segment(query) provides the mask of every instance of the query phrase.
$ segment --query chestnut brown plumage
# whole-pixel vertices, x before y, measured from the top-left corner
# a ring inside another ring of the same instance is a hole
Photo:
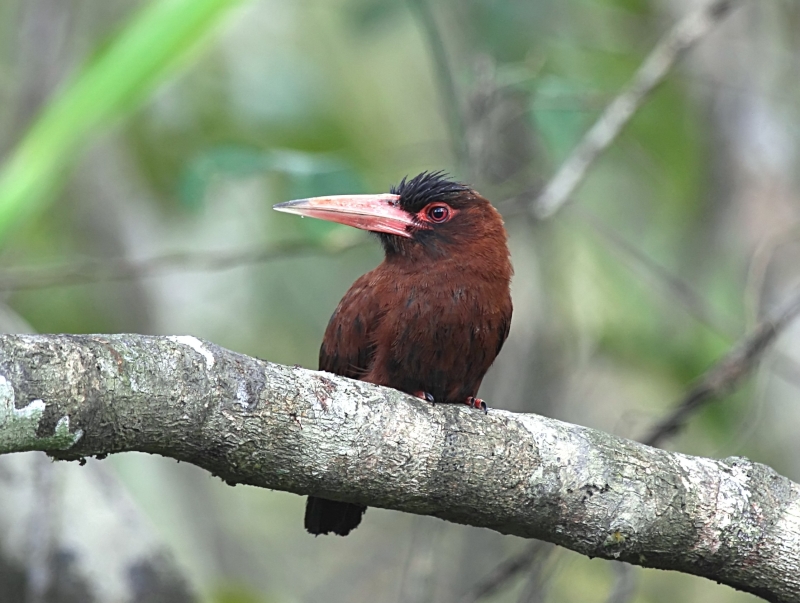
[[[380,266],[356,280],[340,302],[327,327],[320,350],[319,369],[400,390],[432,402],[460,403],[487,410],[484,402],[476,397],[483,377],[501,349],[509,331],[512,309],[509,287],[512,271],[502,218],[492,205],[475,191],[438,173],[425,173],[403,181],[388,194],[324,197],[277,204],[274,209],[339,222],[378,233],[386,255]],[[309,496],[304,525],[311,534],[335,533],[344,536],[359,524],[366,506]]]

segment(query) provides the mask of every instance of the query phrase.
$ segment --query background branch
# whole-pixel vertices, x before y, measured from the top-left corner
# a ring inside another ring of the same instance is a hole
[[[441,95],[442,112],[448,124],[453,155],[456,161],[462,169],[468,168],[469,160],[461,105],[445,47],[428,0],[408,0],[412,10],[417,17],[428,44],[434,68],[434,73]]]
[[[307,240],[284,242],[258,248],[240,250],[172,253],[139,260],[120,258],[107,260],[94,259],[48,266],[21,266],[0,268],[0,290],[22,290],[144,278],[179,272],[201,271],[206,272],[229,270],[240,266],[307,254],[337,254],[369,243],[367,238],[359,238],[344,243],[330,242],[315,243]]]
[[[584,178],[589,167],[619,134],[643,103],[650,92],[662,82],[680,56],[702,38],[727,15],[737,2],[733,0],[712,0],[685,16],[661,39],[641,65],[632,79],[619,95],[607,106],[603,113],[563,163],[532,205],[532,211],[540,218],[550,217],[562,207]]]
[[[660,445],[666,437],[678,430],[690,415],[715,398],[728,392],[757,366],[765,351],[785,328],[795,319],[800,311],[800,293],[796,292],[785,304],[756,326],[756,328],[700,378],[671,413],[657,424],[642,441],[647,445],[656,446]]]
[[[243,483],[417,513],[559,544],[583,554],[705,576],[775,601],[800,601],[800,487],[767,467],[738,457],[715,461],[659,450],[596,431],[538,416],[494,410],[487,415],[459,407],[426,404],[393,390],[307,370],[281,366],[240,355],[191,337],[7,335],[0,337],[0,451],[39,449],[64,460],[134,450],[165,455],[204,467],[230,484]]]
[[[800,313],[800,293],[797,293],[755,328],[698,380],[672,412],[654,426],[642,442],[650,446],[661,446],[666,439],[676,434],[690,416],[717,397],[727,393],[756,367],[767,349]],[[477,601],[499,590],[522,573],[526,572],[537,557],[539,543],[533,543],[523,551],[504,560],[486,577],[465,594],[461,601]],[[624,600],[632,594],[636,583],[632,571],[627,566],[619,566],[618,579],[609,601]],[[668,284],[675,282],[676,295],[685,295],[692,304],[699,304],[703,301],[685,284],[672,278],[670,274],[656,266],[658,275],[664,274]],[[620,240],[625,249],[632,248]],[[616,241],[615,233],[609,231]]]
[[[509,581],[528,569],[532,563],[551,550],[547,543],[540,541],[534,541],[528,545],[519,553],[506,559],[495,567],[492,571],[460,599],[458,603],[474,603],[497,592]]]

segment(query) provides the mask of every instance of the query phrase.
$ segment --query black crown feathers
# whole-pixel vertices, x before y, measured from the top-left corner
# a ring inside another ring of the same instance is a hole
[[[428,172],[426,171],[410,179],[404,177],[398,185],[391,187],[390,193],[400,195],[399,205],[405,210],[411,213],[416,213],[428,204],[435,201],[441,201],[445,202],[471,190],[468,186],[450,179],[449,175],[443,171]]]

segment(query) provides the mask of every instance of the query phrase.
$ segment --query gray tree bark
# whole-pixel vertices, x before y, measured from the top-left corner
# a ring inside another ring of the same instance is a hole
[[[230,484],[242,483],[416,513],[552,542],[587,555],[704,576],[776,602],[800,602],[800,486],[763,465],[738,457],[712,460],[651,448],[598,431],[534,415],[492,410],[487,415],[467,408],[425,403],[400,392],[305,369],[287,367],[244,356],[192,337],[148,337],[136,335],[0,335],[0,454],[37,449],[66,460],[126,451],[157,453],[204,467]]]

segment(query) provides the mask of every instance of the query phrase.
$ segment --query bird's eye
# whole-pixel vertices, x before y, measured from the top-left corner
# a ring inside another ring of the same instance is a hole
[[[431,222],[438,223],[442,223],[448,220],[450,216],[450,208],[444,204],[439,203],[437,204],[433,204],[428,207],[426,211],[426,215]]]

